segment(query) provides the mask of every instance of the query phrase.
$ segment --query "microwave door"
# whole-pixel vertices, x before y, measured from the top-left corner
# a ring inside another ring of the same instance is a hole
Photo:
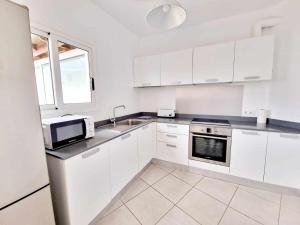
[[[51,124],[51,132],[53,147],[53,149],[58,148],[62,146],[67,145],[80,140],[84,139],[86,135],[86,125],[84,120],[82,119],[78,119],[80,120],[75,120],[63,122],[55,124]]]

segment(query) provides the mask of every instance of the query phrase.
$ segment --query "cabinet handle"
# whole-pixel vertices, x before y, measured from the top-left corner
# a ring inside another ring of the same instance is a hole
[[[244,131],[242,131],[242,134],[249,135],[254,135],[258,136],[260,134],[258,132]]]
[[[145,130],[149,128],[149,125],[147,125],[141,128],[144,130]]]
[[[243,78],[246,80],[255,80],[260,78],[260,76],[247,76]]]
[[[172,125],[168,124],[167,127],[173,128],[177,128],[179,126],[175,125]]]
[[[177,135],[172,135],[168,134],[165,136],[172,138],[177,138]]]
[[[282,138],[293,139],[299,139],[299,135],[284,134],[283,134],[280,134],[281,139]]]
[[[131,136],[130,132],[129,134],[122,136],[121,139],[123,140],[127,139],[131,137]]]
[[[83,154],[82,157],[84,159],[86,159],[98,153],[99,151],[100,153],[100,148],[95,148],[97,149],[92,150],[87,153]]]
[[[152,83],[144,83],[141,85],[146,86],[151,86]]]
[[[176,145],[166,144],[167,147],[173,148],[177,148],[177,146]]]
[[[220,80],[216,78],[213,79],[208,79],[204,81],[209,83],[210,82],[218,82]]]

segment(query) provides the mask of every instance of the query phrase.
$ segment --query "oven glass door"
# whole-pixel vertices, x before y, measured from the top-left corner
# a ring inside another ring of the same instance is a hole
[[[85,139],[86,133],[86,127],[85,120],[83,119],[77,119],[79,120],[75,120],[63,122],[55,124],[51,124],[51,133],[53,149],[61,147],[72,143],[80,140]]]
[[[227,137],[217,136],[213,136],[197,134],[192,134],[192,157],[195,158],[200,158],[202,159],[214,161],[222,163],[226,163],[227,155],[227,141],[228,143]]]

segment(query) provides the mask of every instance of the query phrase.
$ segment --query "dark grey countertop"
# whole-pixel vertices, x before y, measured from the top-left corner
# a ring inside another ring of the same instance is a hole
[[[274,132],[285,133],[300,134],[300,129],[290,128],[291,127],[280,126],[272,124],[262,125],[257,124],[254,122],[250,122],[230,121],[230,122],[232,129],[239,129],[254,130],[259,131]]]
[[[153,117],[152,119],[146,120],[141,124],[136,126],[131,129],[121,133],[117,133],[105,132],[103,128],[100,127],[95,129],[95,137],[61,148],[54,151],[46,150],[47,156],[52,156],[58,158],[62,160],[66,160],[77,155],[89,150],[95,147],[125,134],[132,131],[144,126],[152,122],[166,123],[170,123],[186,125],[190,125],[192,120],[193,119],[177,118],[173,119],[163,118],[157,118]],[[300,134],[300,129],[293,128],[271,124],[264,126],[258,126],[255,122],[243,121],[230,121],[231,127],[234,129],[241,129],[261,131],[274,132],[287,133]],[[136,117],[132,118],[136,120]]]

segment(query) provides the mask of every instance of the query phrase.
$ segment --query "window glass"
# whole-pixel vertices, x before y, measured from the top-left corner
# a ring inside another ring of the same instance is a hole
[[[35,34],[31,34],[32,44],[33,56],[35,71],[37,86],[39,100],[39,104],[42,105],[52,105],[55,103],[54,100],[53,81],[52,78],[52,73],[50,64],[49,51],[48,38]]]
[[[58,42],[59,61],[60,65],[61,77],[63,99],[64,103],[91,103],[90,73],[89,70],[89,55],[88,51],[86,51],[72,45],[61,42]]]

